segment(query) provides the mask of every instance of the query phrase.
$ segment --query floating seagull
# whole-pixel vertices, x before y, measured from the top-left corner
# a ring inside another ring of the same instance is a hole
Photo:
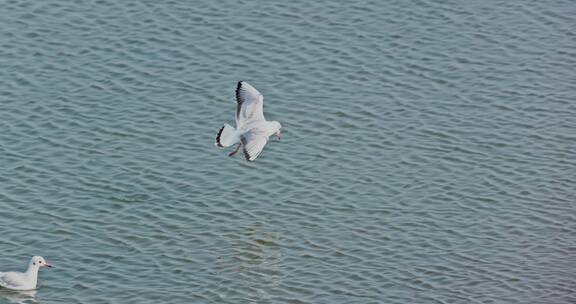
[[[46,262],[43,257],[39,256],[35,256],[31,258],[28,268],[26,272],[0,272],[0,286],[8,289],[17,290],[31,290],[36,289],[38,275],[38,271],[40,267],[51,267],[53,266]]]
[[[219,147],[228,147],[237,143],[237,147],[228,156],[234,156],[242,146],[245,158],[249,161],[254,161],[261,153],[268,140],[268,137],[274,134],[280,139],[281,135],[280,131],[281,127],[280,123],[276,121],[266,121],[263,114],[263,95],[251,85],[243,81],[237,83],[236,94],[237,107],[236,114],[236,128],[226,124],[217,132],[215,145]]]

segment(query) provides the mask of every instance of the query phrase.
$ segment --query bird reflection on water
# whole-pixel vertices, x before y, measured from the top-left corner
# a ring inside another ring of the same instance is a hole
[[[258,224],[254,224],[224,236],[227,239],[228,247],[227,253],[219,257],[219,276],[223,282],[232,282],[236,290],[241,290],[241,298],[248,299],[252,301],[259,301],[272,298],[271,292],[281,284],[282,280],[282,270],[283,256],[280,244],[280,234],[276,232],[270,231]],[[223,288],[218,290],[219,294],[224,295],[229,294],[230,290]],[[227,298],[234,297],[230,294]]]
[[[39,303],[36,298],[37,290],[21,291],[17,291],[0,288],[0,303],[4,301],[11,304],[34,304]]]

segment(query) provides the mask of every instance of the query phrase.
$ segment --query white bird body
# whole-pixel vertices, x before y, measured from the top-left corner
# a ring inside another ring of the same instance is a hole
[[[259,156],[271,135],[276,134],[280,138],[281,123],[274,121],[266,121],[263,114],[263,95],[251,85],[246,82],[241,81],[237,83],[236,94],[237,107],[236,112],[236,128],[226,124],[217,132],[215,145],[219,147],[226,147],[238,144],[235,150],[228,155],[233,156],[242,146],[245,157],[248,161],[253,161]]]
[[[0,286],[8,289],[17,290],[31,290],[36,289],[38,276],[38,271],[40,267],[52,267],[52,265],[48,264],[42,257],[38,256],[34,256],[30,261],[28,268],[25,272],[0,272]]]

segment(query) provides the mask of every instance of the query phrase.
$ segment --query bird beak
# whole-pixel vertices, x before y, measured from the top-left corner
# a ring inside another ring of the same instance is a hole
[[[281,138],[281,133],[279,130],[276,134],[279,141]]]
[[[44,267],[52,268],[53,266],[53,265],[46,262],[44,265]]]

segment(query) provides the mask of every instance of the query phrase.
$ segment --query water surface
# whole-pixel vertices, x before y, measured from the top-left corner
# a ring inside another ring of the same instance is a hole
[[[39,290],[31,296],[0,292],[0,303],[327,303],[575,303],[576,221],[575,198],[576,58],[574,34],[575,5],[570,1],[134,1],[50,1],[0,1],[0,270],[24,269],[31,255],[41,254],[58,267],[40,273]],[[247,80],[264,93],[266,118],[282,121],[284,136],[280,142],[272,140],[255,163],[230,158],[213,146],[215,133],[224,122],[233,122],[235,85],[238,80]]]

